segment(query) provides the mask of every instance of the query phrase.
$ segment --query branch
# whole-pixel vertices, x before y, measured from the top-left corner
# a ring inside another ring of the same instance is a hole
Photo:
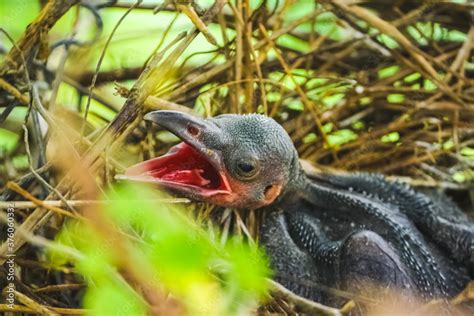
[[[20,67],[21,63],[20,61],[22,52],[26,60],[29,60],[36,48],[43,41],[45,36],[60,18],[73,6],[79,2],[79,0],[51,0],[43,8],[35,19],[27,28],[25,32],[20,39],[7,55],[3,64],[0,69],[0,75],[4,75],[9,72],[17,71]]]
[[[325,316],[340,316],[344,314],[338,309],[330,307],[324,305],[307,299],[299,296],[295,294],[286,288],[282,285],[272,280],[268,280],[271,287],[271,292],[274,297],[280,298],[292,304],[296,307],[298,311],[304,314],[312,315]]]

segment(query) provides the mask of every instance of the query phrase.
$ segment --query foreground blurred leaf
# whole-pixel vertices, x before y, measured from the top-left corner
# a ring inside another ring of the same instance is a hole
[[[129,254],[116,254],[115,249],[116,241],[101,238],[85,223],[69,222],[57,238],[60,243],[78,250],[84,255],[84,259],[79,261],[57,252],[50,252],[51,260],[58,264],[64,264],[72,261],[90,285],[84,301],[84,307],[92,310],[91,315],[114,315],[118,312],[126,310],[128,315],[144,313],[145,309],[137,295],[112,278],[109,273],[116,270],[117,255],[126,255],[138,271],[142,271],[147,279],[156,281],[180,301],[189,315],[230,315],[248,313],[257,303],[267,289],[265,278],[269,276],[269,269],[265,258],[257,247],[245,245],[241,240],[235,239],[222,246],[218,240],[208,234],[183,213],[178,206],[159,202],[163,195],[147,187],[126,184],[116,187],[106,195],[111,199],[102,210],[109,220],[125,233],[139,237],[140,241],[135,241],[130,238],[124,239],[132,246]]]

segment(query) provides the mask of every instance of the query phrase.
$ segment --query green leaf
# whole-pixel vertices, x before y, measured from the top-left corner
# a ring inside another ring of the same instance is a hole
[[[132,315],[143,316],[148,315],[146,307],[141,302],[136,295],[121,283],[115,282],[108,280],[89,286],[89,287],[84,298],[84,307],[89,310],[88,314],[93,316]]]
[[[411,36],[416,41],[421,45],[425,45],[427,44],[427,40],[426,39],[421,32],[414,27],[412,26],[408,26],[407,31]]]
[[[451,139],[447,140],[447,141],[443,143],[443,149],[445,150],[449,150],[453,148],[454,146],[454,141]]]
[[[316,20],[315,26],[314,28],[316,32],[333,40],[339,41],[342,40],[350,34],[350,32],[347,32],[344,28],[339,26],[337,22],[338,19],[334,13],[330,12],[324,12],[319,14]],[[304,3],[304,0],[299,2]]]
[[[405,99],[405,95],[401,94],[389,94],[387,97],[387,101],[391,103],[403,103]]]
[[[303,111],[304,109],[304,105],[301,100],[297,99],[294,99],[286,105],[288,109],[289,109],[297,111]]]
[[[371,103],[372,102],[372,98],[370,97],[363,97],[359,99],[359,104],[362,105],[366,105]]]
[[[300,52],[305,53],[309,51],[310,49],[309,43],[296,37],[292,36],[288,34],[284,34],[277,39],[276,43],[279,45],[283,46],[300,51]]]
[[[453,174],[452,177],[453,180],[459,183],[472,182],[474,179],[474,171],[469,169],[465,169],[467,170],[458,171]]]
[[[296,74],[292,74],[294,75],[285,75],[285,76],[282,81],[282,84],[289,90],[294,90],[296,87],[296,85],[302,85],[305,83],[306,79],[305,77],[299,76]]]
[[[342,100],[345,96],[346,95],[342,93],[338,93],[333,95],[325,97],[322,100],[323,104],[327,107],[330,108],[332,107]]]
[[[417,72],[413,73],[405,77],[403,80],[408,83],[418,80],[420,77],[421,79],[421,74]]]
[[[468,147],[464,147],[460,149],[460,154],[469,158],[474,158],[474,148]]]
[[[357,121],[353,123],[352,122],[351,127],[356,130],[361,130],[365,128],[365,125],[363,121]]]
[[[285,10],[285,21],[293,21],[297,19],[301,18],[307,14],[309,9],[309,12],[315,10],[315,4],[314,2],[302,1],[295,1],[294,3]]]
[[[394,49],[399,47],[398,43],[391,37],[385,34],[381,34],[377,36],[377,39],[387,47],[390,49]]]
[[[116,264],[121,261],[119,256],[126,255],[136,270],[142,272],[150,284],[163,287],[181,301],[188,315],[215,313],[225,315],[236,315],[255,307],[257,300],[261,298],[267,289],[266,279],[270,274],[266,258],[258,248],[247,246],[239,239],[235,239],[223,246],[214,235],[209,234],[183,213],[177,205],[160,203],[165,196],[152,187],[128,183],[124,183],[106,192],[108,201],[100,211],[114,227],[120,228],[123,232],[119,241],[111,240],[98,235],[86,222],[68,222],[57,237],[57,241],[64,245],[78,250],[81,254],[79,260],[57,250],[49,252],[49,258],[57,264],[73,263],[89,284],[84,302],[85,308],[91,309],[92,315],[116,315],[118,310],[128,315],[140,315],[145,312],[145,306],[121,283],[111,277],[117,269]],[[117,241],[121,243],[121,247],[127,250],[127,254],[120,254],[116,252]],[[125,236],[139,236],[140,242]]]
[[[329,80],[325,78],[311,78],[306,84],[306,88],[309,90],[314,88],[319,87],[326,83]],[[313,74],[308,74],[311,75]]]
[[[398,142],[400,138],[400,136],[398,132],[392,132],[390,133],[385,135],[381,137],[381,141],[384,142]]]
[[[330,122],[323,125],[322,130],[325,134],[328,134],[333,130],[334,124]]]
[[[281,94],[276,92],[269,92],[265,95],[267,96],[267,101],[270,102],[276,102],[281,100]]]
[[[263,275],[270,276],[270,270],[267,262],[258,248],[244,245],[241,242],[234,239],[227,243],[226,250],[229,255],[231,265],[230,282],[235,282],[235,285],[244,293],[250,293],[253,295],[259,296],[263,294],[267,288],[266,282],[262,282],[261,276]]]
[[[425,90],[430,91],[436,90],[437,88],[436,84],[434,84],[431,80],[427,79],[426,78],[423,82],[424,88]]]
[[[29,164],[28,157],[27,155],[17,155],[12,158],[12,161],[15,168],[19,170],[23,170],[27,169]]]
[[[328,140],[328,143],[329,147],[337,147],[344,144],[354,140],[358,138],[358,135],[351,130],[349,129],[342,129],[334,132],[327,136]]]
[[[305,135],[302,140],[304,144],[309,143],[313,142],[317,140],[317,135],[314,133],[310,133],[306,135]]]
[[[0,128],[0,152],[5,152],[9,153],[13,151],[18,145],[20,137],[19,135],[6,129]]]
[[[396,65],[392,66],[390,66],[379,70],[378,73],[378,77],[381,79],[392,76],[393,75],[399,71],[400,67]]]

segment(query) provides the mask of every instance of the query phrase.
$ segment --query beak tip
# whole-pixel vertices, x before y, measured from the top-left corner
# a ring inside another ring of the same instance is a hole
[[[143,116],[143,120],[152,122],[159,125],[168,130],[172,132],[186,127],[190,122],[198,126],[203,126],[204,124],[203,119],[195,117],[189,114],[184,113],[179,111],[167,110],[158,110],[156,111],[149,112]]]
[[[153,111],[149,112],[143,116],[143,120],[150,121],[155,123],[160,124],[160,122],[164,122],[170,119],[172,119],[178,116],[183,115],[181,112],[165,110],[155,110],[157,111]]]
[[[155,122],[156,120],[156,111],[152,111],[154,112],[150,112],[144,115],[143,119],[147,121],[150,121]]]

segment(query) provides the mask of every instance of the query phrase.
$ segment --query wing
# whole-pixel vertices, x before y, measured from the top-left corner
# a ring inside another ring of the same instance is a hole
[[[421,193],[404,184],[395,182],[389,182],[381,175],[362,173],[343,175],[315,174],[311,175],[317,181],[322,181],[331,186],[338,189],[352,191],[395,206],[411,220],[424,235],[432,240],[441,248],[448,253],[450,258],[466,267],[470,272],[470,277],[474,278],[474,221],[470,218],[443,194],[439,192]]]
[[[265,248],[276,271],[278,281],[297,294],[333,306],[339,306],[347,299],[354,298],[359,294],[366,292],[368,286],[373,289],[393,290],[410,298],[415,292],[416,285],[410,274],[410,269],[403,264],[396,250],[378,234],[367,230],[357,230],[338,240],[332,240],[325,232],[324,225],[316,218],[304,212],[292,211],[288,212],[268,212],[261,231],[261,241]]]

